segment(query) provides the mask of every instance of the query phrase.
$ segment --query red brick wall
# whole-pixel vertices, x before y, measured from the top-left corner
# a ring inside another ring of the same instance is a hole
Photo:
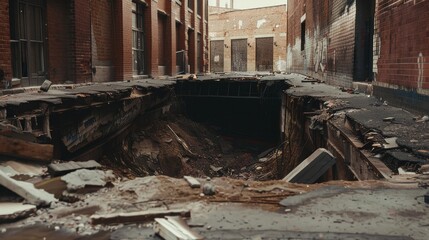
[[[89,82],[92,80],[91,67],[91,22],[90,1],[84,0],[74,0],[72,9],[73,17],[72,23],[73,29],[73,50],[75,74],[76,83]]]
[[[125,0],[123,1],[115,1],[114,10],[115,8],[115,20],[114,27],[115,31],[114,36],[114,41],[115,45],[113,49],[114,49],[115,67],[115,79],[120,81],[125,80],[132,80],[132,13],[132,0]]]
[[[8,0],[0,0],[0,69],[4,71],[5,76],[4,76],[6,80],[11,80],[12,78],[11,54],[10,47],[10,41],[9,18],[9,5]],[[1,82],[0,88],[3,87]]]
[[[287,71],[299,73],[307,75],[324,80],[334,85],[351,86],[353,79],[354,51],[355,37],[355,26],[356,2],[326,0],[322,1],[310,1],[288,0],[288,31],[287,41],[288,45],[287,54]],[[306,28],[305,33],[305,48],[301,52],[301,18],[305,14],[305,22]]]
[[[93,82],[101,82],[114,81],[115,78],[114,73],[114,61],[115,51],[112,49],[115,47],[114,42],[114,5],[113,1],[107,0],[91,0],[91,26],[92,34],[91,38],[92,58],[91,64],[93,71]]]
[[[111,1],[105,0],[91,0],[91,7],[92,41],[93,65],[111,65],[112,60],[114,55],[112,50],[113,46],[113,28],[112,26],[114,22],[113,15],[113,6]]]
[[[412,1],[379,0],[377,16],[379,22],[378,31],[380,38],[380,53],[378,61],[378,76],[376,85],[392,88],[413,89],[422,94],[429,95],[429,1],[420,0]]]
[[[69,5],[68,1],[47,0],[46,18],[47,26],[47,34],[48,60],[47,58],[48,66],[48,78],[54,83],[63,83],[67,81],[73,81],[71,69],[72,60],[68,57],[71,53],[69,46],[71,45],[70,36],[71,35],[70,28],[71,26],[69,20]]]

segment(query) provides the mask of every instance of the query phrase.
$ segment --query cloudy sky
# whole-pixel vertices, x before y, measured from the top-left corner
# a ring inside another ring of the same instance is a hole
[[[288,0],[234,0],[234,8],[238,9],[253,8],[270,6],[277,5],[286,4]],[[230,0],[220,0],[221,6],[221,7],[225,7],[225,3],[226,4],[230,5]],[[209,5],[211,6],[215,6],[216,4],[216,0],[209,0]]]

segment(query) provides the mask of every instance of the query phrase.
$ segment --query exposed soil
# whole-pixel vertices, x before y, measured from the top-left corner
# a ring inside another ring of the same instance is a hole
[[[260,179],[259,175],[267,175],[267,173],[262,174],[264,168],[260,166],[259,158],[266,156],[257,156],[271,147],[272,143],[268,143],[258,140],[235,136],[219,136],[220,129],[215,127],[195,122],[182,115],[167,115],[147,126],[137,128],[127,139],[112,147],[112,151],[108,152],[103,159],[103,163],[115,169],[118,174],[130,177],[154,175],[165,175],[173,177],[181,177],[187,175],[198,177],[212,177],[227,176],[232,178],[249,179]],[[264,155],[273,155],[268,152]]]

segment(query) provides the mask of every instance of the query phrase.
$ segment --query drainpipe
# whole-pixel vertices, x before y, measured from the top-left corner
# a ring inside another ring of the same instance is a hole
[[[234,0],[231,0],[230,4],[230,8],[233,9],[234,9]]]
[[[289,37],[289,33],[290,35],[288,27],[289,23],[289,15],[288,6],[286,3],[286,60],[287,62],[288,51],[288,47],[289,41],[288,43]],[[286,61],[286,72],[287,74],[288,70],[287,68],[288,64]]]

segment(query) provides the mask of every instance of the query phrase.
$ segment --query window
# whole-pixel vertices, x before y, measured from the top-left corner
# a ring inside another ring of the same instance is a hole
[[[202,1],[204,0],[199,0],[199,1],[197,0],[197,15],[202,16],[202,11],[203,5]]]
[[[188,0],[188,7],[189,9],[194,10],[194,0]]]
[[[143,5],[133,1],[132,10],[132,30],[133,34],[132,45],[133,69],[133,75],[144,75],[144,36],[143,27],[144,23],[143,10]]]
[[[205,20],[208,21],[208,0],[205,0]]]
[[[301,22],[301,51],[304,51],[305,49],[305,43],[306,37],[305,33],[306,29],[305,22],[306,22],[305,20]]]
[[[10,27],[12,62],[13,77],[22,79],[22,86],[35,85],[39,85],[45,79],[45,63],[44,40],[44,35],[43,28],[44,24],[42,2],[41,0],[30,1],[28,0],[10,0],[10,12]]]

